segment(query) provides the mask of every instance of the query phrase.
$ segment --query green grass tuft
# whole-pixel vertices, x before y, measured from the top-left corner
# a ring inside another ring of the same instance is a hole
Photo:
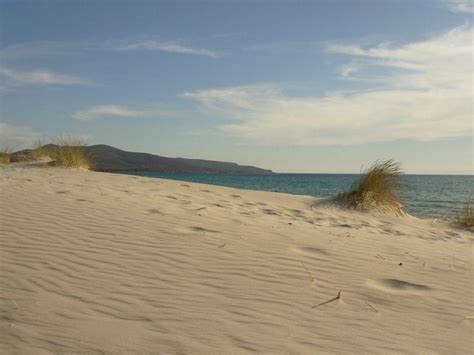
[[[390,160],[378,161],[363,173],[357,182],[352,187],[349,191],[341,193],[336,198],[347,207],[362,211],[369,211],[375,209],[387,209],[399,210],[403,206],[400,201],[396,193],[396,189],[402,185],[401,178],[402,172],[400,163]]]

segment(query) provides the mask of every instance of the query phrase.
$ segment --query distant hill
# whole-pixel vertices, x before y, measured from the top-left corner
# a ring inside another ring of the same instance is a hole
[[[251,166],[244,166],[229,162],[223,162],[207,160],[179,158],[172,158],[146,153],[130,152],[118,149],[114,147],[106,145],[94,145],[92,146],[87,146],[86,150],[93,159],[91,169],[96,171],[117,172],[142,171],[155,172],[178,172],[201,173],[225,173],[248,174],[268,174],[273,171]],[[28,154],[29,150],[12,153],[12,160],[17,160],[22,155]],[[55,147],[52,145],[43,146],[46,150]]]

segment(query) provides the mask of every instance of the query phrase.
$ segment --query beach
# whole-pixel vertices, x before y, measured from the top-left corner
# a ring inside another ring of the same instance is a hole
[[[256,352],[270,354],[352,354],[356,353],[451,354],[472,354],[474,334],[473,232],[443,221],[356,212],[329,205],[314,197],[245,190],[170,180],[51,167],[26,166],[11,164],[0,169],[0,353],[11,354],[128,353],[242,354]]]

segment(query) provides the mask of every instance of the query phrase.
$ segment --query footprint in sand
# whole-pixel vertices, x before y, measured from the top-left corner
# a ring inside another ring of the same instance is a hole
[[[303,211],[298,210],[294,209],[290,209],[289,212],[290,212],[290,216],[292,216],[299,219],[306,219],[306,217]]]
[[[205,232],[212,233],[219,233],[219,231],[206,229],[201,227],[196,226],[193,226],[189,228],[194,232],[202,232],[207,233]]]
[[[396,279],[377,279],[373,280],[368,280],[369,285],[373,287],[382,291],[393,293],[404,294],[416,294],[421,292],[425,292],[431,290],[431,287],[426,285],[413,283],[402,280]]]
[[[273,215],[280,216],[280,213],[279,213],[272,209],[266,208],[267,209],[262,209],[262,212],[267,215]]]
[[[160,211],[156,209],[149,209],[148,212],[152,214],[158,214],[162,215],[164,214]]]
[[[212,206],[213,206],[221,208],[223,208],[227,207],[223,205],[218,203],[213,203],[209,205]]]
[[[445,232],[445,234],[452,237],[456,237],[460,235],[459,234],[455,232],[454,232],[449,231]]]

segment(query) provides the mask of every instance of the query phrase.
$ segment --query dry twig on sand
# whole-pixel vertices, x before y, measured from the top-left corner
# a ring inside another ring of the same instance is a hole
[[[340,299],[341,297],[341,291],[338,291],[338,292],[337,296],[327,301],[326,301],[314,306],[312,306],[312,308],[316,308],[321,306],[335,301]]]

